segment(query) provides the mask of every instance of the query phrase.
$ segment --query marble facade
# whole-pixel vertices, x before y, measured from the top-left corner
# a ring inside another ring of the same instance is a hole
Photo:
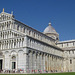
[[[24,73],[34,73],[34,70],[37,74],[39,71],[43,73],[47,71],[50,72],[60,72],[75,71],[74,64],[75,66],[75,55],[71,53],[73,52],[71,51],[74,51],[74,47],[70,49],[68,46],[66,48],[64,44],[64,42],[60,42],[59,40],[59,36],[57,32],[52,28],[52,32],[51,30],[50,33],[47,33],[47,30],[44,31],[44,33],[42,33],[22,23],[14,18],[13,14],[5,13],[7,12],[2,11],[0,14],[0,69],[2,70],[6,69],[4,70],[13,70],[11,69],[21,70],[19,69],[23,70]],[[69,41],[65,42],[65,43],[70,42],[74,44],[73,42],[75,41],[75,40],[73,41]],[[49,23],[50,28],[52,27],[50,23]],[[72,47],[72,44],[69,46]],[[49,27],[47,28],[48,30],[49,28]],[[71,52],[70,54],[68,53]]]

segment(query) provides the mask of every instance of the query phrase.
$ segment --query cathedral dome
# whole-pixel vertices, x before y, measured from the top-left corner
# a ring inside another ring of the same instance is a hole
[[[46,27],[43,33],[50,37],[51,37],[56,40],[59,40],[59,35],[56,31],[51,25],[51,23],[48,24],[50,25]]]
[[[49,33],[53,33],[58,34],[55,29],[51,26],[51,23],[48,24],[50,25],[46,27],[44,31],[44,34]]]

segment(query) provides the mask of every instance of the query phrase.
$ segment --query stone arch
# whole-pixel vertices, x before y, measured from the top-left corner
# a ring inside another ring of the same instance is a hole
[[[17,53],[14,49],[12,52],[11,50],[11,54],[10,52],[11,56],[15,55],[16,57]]]
[[[11,69],[17,69],[17,53],[14,49],[13,51],[11,51],[10,55],[11,53]]]
[[[9,51],[5,51],[5,54],[9,53]]]
[[[8,57],[9,55],[9,51],[5,51],[5,57]]]
[[[24,52],[23,50],[19,50],[18,53],[23,51]]]
[[[23,50],[19,50],[18,53],[19,54],[24,54],[24,51]]]

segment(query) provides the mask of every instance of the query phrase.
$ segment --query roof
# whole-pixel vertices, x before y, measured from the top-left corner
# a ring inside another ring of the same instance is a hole
[[[48,24],[50,25],[46,27],[44,31],[44,34],[49,33],[51,33],[58,34],[55,29],[51,26],[51,23]]]
[[[62,43],[64,43],[75,42],[75,38],[74,40],[70,40],[62,41],[57,42],[57,44]]]

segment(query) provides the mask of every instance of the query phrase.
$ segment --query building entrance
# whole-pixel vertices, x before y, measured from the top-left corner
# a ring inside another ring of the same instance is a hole
[[[0,70],[2,70],[2,60],[0,60]]]
[[[16,62],[12,62],[12,69],[16,69]]]
[[[14,56],[12,56],[12,69],[16,69],[16,57]]]

